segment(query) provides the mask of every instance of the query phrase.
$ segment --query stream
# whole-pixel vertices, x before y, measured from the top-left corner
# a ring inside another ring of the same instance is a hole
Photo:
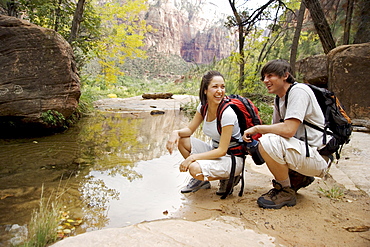
[[[114,112],[100,112],[80,120],[78,124],[64,132],[49,136],[21,139],[0,139],[0,246],[9,246],[9,243],[15,243],[24,232],[30,221],[33,211],[40,208],[40,198],[58,200],[69,217],[82,219],[82,224],[76,228],[75,234],[112,227],[122,227],[145,221],[168,218],[174,212],[180,208],[185,199],[179,190],[189,181],[189,174],[177,171],[182,158],[178,151],[170,156],[165,145],[172,130],[186,126],[189,120],[179,110],[171,110],[162,115],[151,115],[146,112],[129,116]]]

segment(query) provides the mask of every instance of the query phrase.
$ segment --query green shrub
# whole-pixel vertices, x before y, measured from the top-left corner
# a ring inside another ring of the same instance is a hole
[[[49,198],[45,198],[43,193],[45,188],[42,185],[42,190],[41,197],[38,209],[33,211],[31,219],[28,228],[28,240],[19,246],[32,247],[43,247],[56,242],[57,240],[57,229],[59,224],[60,212],[62,208],[59,201],[59,197],[56,195],[52,195],[51,194]]]
[[[191,119],[193,118],[196,112],[197,107],[199,104],[199,100],[195,100],[194,102],[192,99],[192,101],[182,104],[181,105],[180,110],[184,112],[185,116]]]
[[[49,110],[45,112],[42,112],[41,114],[41,118],[43,122],[54,127],[66,127],[66,120],[64,116],[59,112],[55,110]]]
[[[329,186],[324,182],[327,188],[325,189],[321,187],[319,187],[319,193],[324,196],[334,200],[338,200],[344,196],[344,194],[343,189],[335,185],[333,187],[329,188]]]

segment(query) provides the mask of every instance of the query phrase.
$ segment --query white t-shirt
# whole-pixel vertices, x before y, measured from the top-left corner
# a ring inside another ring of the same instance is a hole
[[[232,136],[233,137],[240,142],[244,141],[243,140],[241,135],[238,121],[237,116],[233,109],[231,107],[227,107],[224,111],[221,118],[221,128],[225,126],[234,125],[233,129]],[[213,140],[217,142],[213,144],[217,144],[220,140],[220,135],[217,129],[217,118],[214,120],[210,122],[206,121],[208,112],[207,110],[206,116],[204,118],[203,127],[203,131],[205,135],[209,137]],[[197,112],[201,113],[201,104],[199,104],[197,108]],[[229,147],[235,146],[236,142],[231,142],[229,146],[231,146]]]
[[[280,116],[276,104],[274,107],[273,119],[273,123],[278,123],[282,119],[286,120],[287,119],[294,118],[302,121],[294,137],[300,140],[305,141],[305,128],[307,132],[307,138],[308,144],[312,147],[322,148],[324,146],[323,141],[323,133],[308,126],[303,124],[303,120],[313,124],[323,129],[324,127],[325,119],[320,107],[312,90],[306,85],[302,83],[298,83],[292,87],[288,94],[288,101],[287,108],[285,108],[285,95],[279,99],[280,111]],[[330,140],[329,135],[326,141]]]

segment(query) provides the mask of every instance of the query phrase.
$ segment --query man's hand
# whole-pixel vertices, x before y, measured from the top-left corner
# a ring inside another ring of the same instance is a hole
[[[251,136],[258,133],[256,126],[254,126],[244,131],[243,137],[242,137],[244,141],[249,142],[251,142],[252,141]]]

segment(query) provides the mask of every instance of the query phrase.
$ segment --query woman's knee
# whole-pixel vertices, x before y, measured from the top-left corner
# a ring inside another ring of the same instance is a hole
[[[204,178],[201,168],[198,162],[193,162],[189,167],[189,172],[192,177],[199,180],[203,180]]]
[[[191,150],[191,146],[190,137],[181,137],[178,142],[178,148],[183,148],[189,151]]]

